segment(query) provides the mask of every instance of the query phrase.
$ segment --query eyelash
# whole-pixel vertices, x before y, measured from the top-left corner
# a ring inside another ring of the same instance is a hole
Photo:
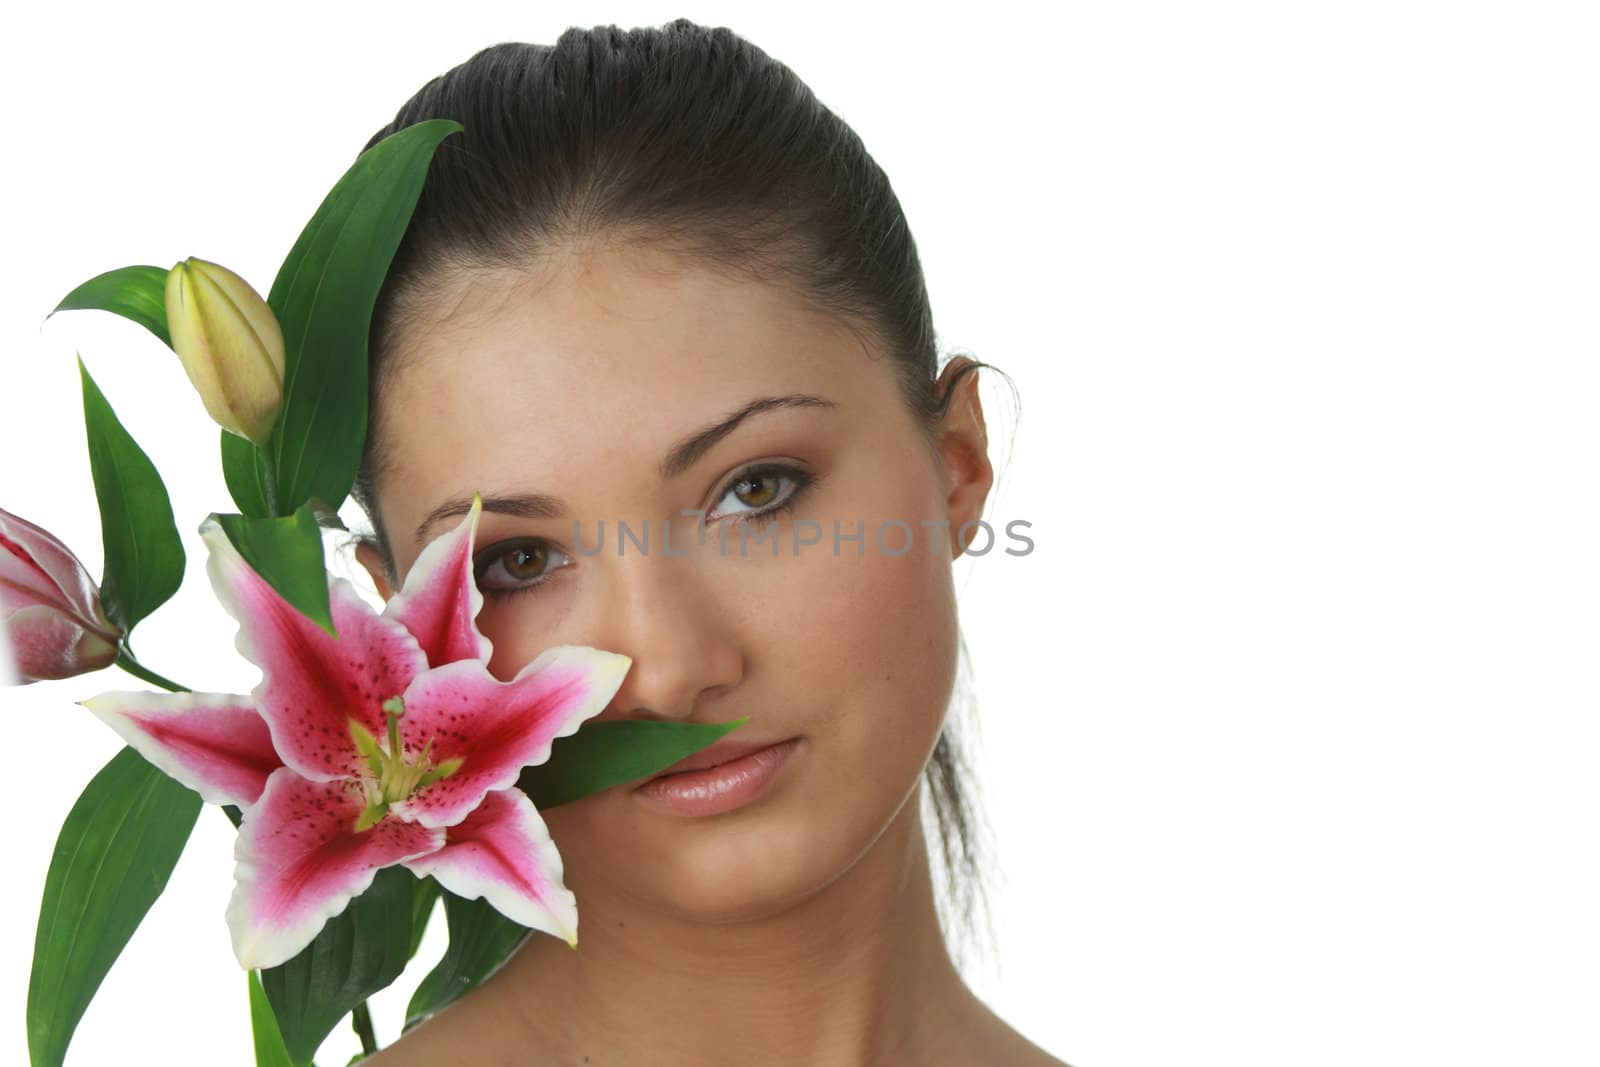
[[[794,487],[777,502],[760,509],[735,514],[733,521],[760,529],[794,508],[801,495],[817,483],[819,477],[787,464],[757,463],[744,467],[732,477],[716,500],[722,500],[744,481],[773,476],[792,482]],[[474,577],[485,599],[503,599],[532,591],[546,582],[564,567],[551,568],[523,584],[506,588],[485,587],[482,583],[485,573],[504,556],[519,549],[543,549],[547,552],[560,552],[549,541],[537,538],[523,538],[493,545],[478,557],[474,565]]]

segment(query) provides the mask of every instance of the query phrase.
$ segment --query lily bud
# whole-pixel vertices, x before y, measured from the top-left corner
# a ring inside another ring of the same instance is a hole
[[[226,429],[263,447],[269,442],[282,399],[286,352],[281,328],[267,303],[239,276],[218,265],[192,257],[173,266],[166,279],[165,304],[171,343],[211,417]]]
[[[47,531],[0,509],[0,643],[10,644],[16,672],[22,683],[65,678],[110,666],[117,658],[123,632],[104,614],[98,588],[76,556]]]

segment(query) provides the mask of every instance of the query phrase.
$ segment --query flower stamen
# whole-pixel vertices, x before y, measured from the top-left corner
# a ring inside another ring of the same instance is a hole
[[[349,732],[358,750],[366,761],[372,777],[363,780],[367,803],[355,825],[355,832],[364,831],[380,822],[391,805],[406,799],[419,790],[453,774],[462,766],[463,758],[455,757],[434,765],[431,755],[434,738],[428,739],[415,760],[406,761],[400,730],[400,720],[405,712],[403,698],[396,696],[383,701],[381,706],[387,718],[386,747],[356,719],[349,719]]]

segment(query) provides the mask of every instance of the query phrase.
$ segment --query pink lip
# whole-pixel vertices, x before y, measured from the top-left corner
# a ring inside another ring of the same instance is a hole
[[[752,801],[763,792],[786,763],[801,739],[791,739],[743,754],[709,768],[658,775],[632,790],[644,800],[671,813],[688,816],[706,816],[733,810]]]

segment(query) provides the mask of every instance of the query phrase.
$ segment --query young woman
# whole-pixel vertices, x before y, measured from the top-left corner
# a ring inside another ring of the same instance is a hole
[[[930,308],[914,243],[891,185],[857,138],[790,70],[733,33],[680,20],[658,30],[569,29],[554,46],[498,44],[427,84],[372,141],[427,118],[454,118],[465,128],[443,141],[373,319],[371,436],[357,495],[374,528],[357,554],[387,597],[426,545],[483,494],[475,557],[493,673],[506,679],[547,646],[578,643],[630,655],[634,665],[601,720],[748,721],[725,740],[729,765],[658,788],[619,787],[545,813],[581,914],[579,948],[536,934],[490,980],[367,1062],[384,1067],[436,1063],[682,1065],[1060,1065],[996,1016],[965,985],[947,950],[921,817],[922,790],[931,788],[958,892],[981,873],[960,862],[971,816],[960,791],[962,764],[945,731],[960,642],[951,570],[980,518],[993,479],[973,360],[938,362]]]

